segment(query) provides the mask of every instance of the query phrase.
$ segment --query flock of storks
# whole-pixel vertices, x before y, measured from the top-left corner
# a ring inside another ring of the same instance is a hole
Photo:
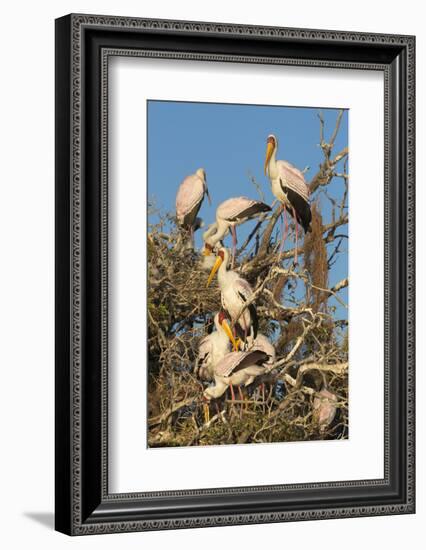
[[[208,287],[217,272],[221,296],[221,309],[214,317],[215,330],[200,341],[194,373],[202,380],[215,383],[205,388],[203,396],[205,403],[204,412],[206,423],[209,419],[209,402],[222,396],[229,387],[231,398],[235,402],[234,386],[243,401],[242,386],[247,387],[259,377],[270,372],[275,361],[275,348],[266,336],[258,332],[258,322],[252,286],[233,269],[237,243],[236,226],[269,212],[272,208],[263,202],[243,197],[226,199],[216,210],[216,221],[210,225],[203,235],[204,246],[202,252],[206,260],[212,259],[208,267],[211,271],[207,283]],[[267,146],[264,170],[270,180],[272,193],[282,205],[283,231],[279,250],[281,255],[288,232],[287,211],[295,221],[295,261],[297,265],[298,225],[306,232],[311,230],[311,211],[309,203],[309,189],[302,172],[286,161],[275,159],[279,141],[273,134],[267,137]],[[178,224],[190,234],[191,240],[198,221],[197,215],[206,194],[211,203],[204,169],[200,168],[193,174],[185,178],[179,188],[176,198],[176,215]],[[221,242],[230,231],[232,235],[232,258],[228,249]],[[264,383],[261,387],[264,401]]]

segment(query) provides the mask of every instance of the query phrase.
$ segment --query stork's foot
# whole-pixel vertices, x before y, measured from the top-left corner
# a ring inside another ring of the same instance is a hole
[[[263,413],[267,412],[266,411],[266,409],[265,402],[266,404],[265,395],[265,384],[263,381],[261,384],[261,391],[262,403]]]

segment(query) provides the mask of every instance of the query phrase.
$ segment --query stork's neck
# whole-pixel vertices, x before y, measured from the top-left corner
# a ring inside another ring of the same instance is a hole
[[[204,170],[200,169],[198,169],[196,170],[196,174],[202,181],[204,185],[205,183],[205,177]]]
[[[206,243],[210,236],[216,232],[217,232],[217,222],[211,223],[207,230],[203,233],[203,239]]]
[[[228,224],[223,220],[220,219],[213,224],[212,225],[212,230],[204,241],[209,243],[213,247],[220,241],[224,238],[228,230]],[[208,234],[206,232],[204,235]]]
[[[217,329],[215,330],[219,330],[219,321],[218,314],[216,314],[213,319],[215,328]]]
[[[220,286],[225,280],[228,270],[229,254],[226,248],[224,254],[224,259],[218,270],[218,280]]]
[[[207,397],[216,399],[220,397],[224,394],[228,387],[228,384],[225,383],[221,380],[215,379],[215,386],[211,386],[209,387],[204,391],[204,395]]]
[[[216,326],[218,334],[219,335],[221,344],[225,344],[225,348],[228,347],[229,343],[229,338],[223,327],[218,323]]]
[[[218,333],[223,334],[221,333],[225,334],[225,332],[221,325],[219,321],[219,317],[217,313],[214,318],[214,321],[215,327]]]
[[[278,177],[278,169],[276,157],[277,147],[275,147],[273,151],[270,159],[268,165],[268,173],[270,180],[274,179]]]

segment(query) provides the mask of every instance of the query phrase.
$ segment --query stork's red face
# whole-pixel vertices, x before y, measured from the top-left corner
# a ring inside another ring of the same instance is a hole
[[[276,147],[276,140],[275,136],[271,135],[269,136],[268,136],[267,140],[267,144],[271,144],[274,147]]]
[[[205,256],[210,256],[212,254],[213,250],[213,246],[207,243],[204,244],[204,249],[202,253]]]
[[[226,312],[222,309],[219,312],[218,319],[219,317],[219,322],[222,326],[223,321],[225,321],[229,319],[229,318]]]

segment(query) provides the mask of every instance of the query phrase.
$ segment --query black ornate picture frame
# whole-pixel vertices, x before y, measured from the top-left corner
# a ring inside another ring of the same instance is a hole
[[[414,390],[414,328],[415,72],[415,38],[407,36],[175,21],[72,14],[56,20],[56,434],[56,529],[67,534],[76,535],[227,525],[415,513]],[[108,100],[107,91],[108,58],[119,55],[158,58],[286,65],[381,71],[384,75],[385,165],[385,290],[384,479],[375,480],[240,487],[145,493],[116,494],[108,492],[108,379],[107,204],[108,182],[107,147]]]

